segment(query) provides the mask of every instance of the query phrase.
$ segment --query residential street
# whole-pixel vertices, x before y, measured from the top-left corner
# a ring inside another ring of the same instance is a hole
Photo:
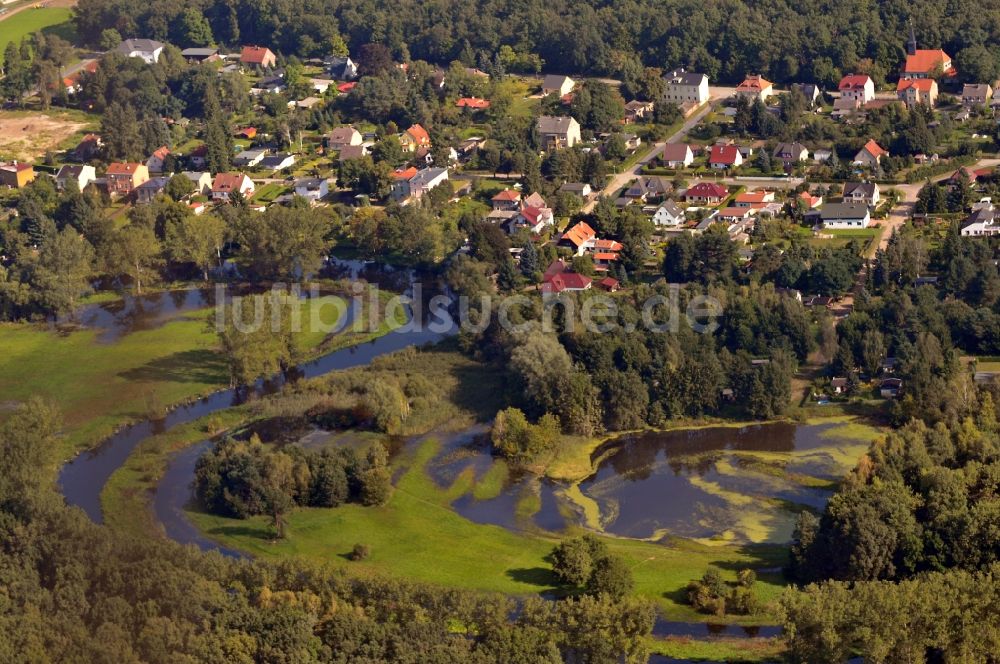
[[[709,100],[701,109],[685,121],[678,131],[663,141],[653,144],[641,158],[627,170],[614,175],[605,187],[599,193],[604,196],[612,196],[638,176],[643,166],[652,160],[665,144],[677,142],[684,138],[690,130],[694,128],[715,106],[718,102],[732,95],[735,89],[730,87],[710,87],[710,95]],[[582,212],[590,213],[596,204],[596,198],[582,208]]]

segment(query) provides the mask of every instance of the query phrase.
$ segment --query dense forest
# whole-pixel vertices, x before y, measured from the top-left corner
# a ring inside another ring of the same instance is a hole
[[[424,2],[413,0],[389,3],[330,0],[174,0],[146,4],[117,0],[80,0],[77,11],[80,34],[97,46],[105,29],[116,29],[121,37],[144,37],[171,41],[181,46],[263,44],[286,55],[323,56],[346,47],[355,55],[367,43],[385,44],[396,59],[420,59],[443,65],[457,59],[472,67],[493,61],[505,46],[516,56],[537,56],[546,70],[637,77],[644,66],[668,68],[685,65],[706,72],[711,79],[728,83],[739,82],[747,72],[759,72],[776,81],[813,80],[831,87],[844,72],[867,71],[879,82],[892,78],[903,60],[910,19],[921,47],[946,49],[956,60],[960,75],[976,81],[995,78],[998,65],[1000,25],[982,18],[999,8],[995,0],[980,3],[963,0],[950,3],[852,0],[840,3],[774,1],[766,2],[681,0],[667,4],[650,0],[612,2],[510,2],[497,0]]]

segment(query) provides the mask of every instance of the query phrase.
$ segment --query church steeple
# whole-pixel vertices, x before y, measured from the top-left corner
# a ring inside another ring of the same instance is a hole
[[[910,39],[908,45],[908,51],[907,51],[909,55],[914,55],[917,50],[917,44],[914,30],[913,26],[912,17],[909,21],[910,35]]]

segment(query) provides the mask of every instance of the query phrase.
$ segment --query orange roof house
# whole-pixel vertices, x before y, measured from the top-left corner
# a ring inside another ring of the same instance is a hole
[[[757,207],[762,206],[775,200],[774,192],[760,190],[749,192],[744,192],[737,195],[734,201],[736,207]]]
[[[929,78],[939,70],[944,76],[953,77],[957,75],[957,71],[953,66],[951,57],[941,49],[928,50],[924,49],[918,49],[906,57],[903,74],[903,79],[912,79]]]
[[[583,255],[586,249],[593,247],[597,237],[596,231],[585,222],[581,221],[566,231],[558,243],[574,249],[577,255]]]
[[[245,65],[257,66],[264,68],[273,68],[276,64],[276,56],[269,48],[256,46],[244,46],[241,50],[240,62]]]
[[[521,206],[521,196],[520,192],[510,188],[500,191],[491,198],[492,210],[518,211]]]
[[[802,201],[810,209],[818,208],[823,202],[823,196],[814,196],[807,191],[803,191],[798,195],[798,199]]]
[[[899,79],[897,86],[897,97],[909,107],[919,104],[925,104],[933,108],[938,96],[938,86],[936,81],[931,78],[920,78],[916,79]]]
[[[478,110],[486,109],[490,107],[490,102],[487,100],[474,97],[464,97],[458,99],[456,102],[456,106],[460,108],[468,108]]]
[[[404,149],[413,152],[418,148],[423,147],[430,147],[431,143],[428,132],[419,124],[414,124],[400,136],[400,141]]]
[[[121,162],[113,162],[108,167],[106,174],[106,182],[109,193],[113,196],[127,196],[137,187],[149,180],[149,171],[146,165],[141,163]]]
[[[411,166],[405,169],[401,168],[398,168],[393,171],[391,175],[394,179],[401,180],[408,180],[415,176],[419,172],[416,167]]]
[[[256,127],[246,127],[235,130],[235,136],[251,140],[256,138],[258,131]]]
[[[736,89],[736,94],[740,96],[755,97],[764,100],[773,94],[773,84],[759,75],[751,75],[746,77],[742,83]]]
[[[875,166],[879,164],[881,157],[889,154],[887,150],[883,149],[875,140],[870,139],[855,156],[853,163],[865,166]]]

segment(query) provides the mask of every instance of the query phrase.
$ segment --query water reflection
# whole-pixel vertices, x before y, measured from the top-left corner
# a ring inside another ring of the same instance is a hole
[[[821,509],[831,495],[830,490],[800,485],[784,474],[787,457],[762,470],[754,467],[755,458],[746,453],[788,454],[811,451],[831,443],[821,435],[833,425],[808,426],[791,423],[770,423],[739,428],[719,427],[626,435],[607,442],[595,451],[592,458],[598,465],[596,472],[579,486],[584,494],[598,502],[606,531],[623,536],[641,538],[658,537],[667,534],[693,538],[717,537],[723,534],[741,541],[760,541],[764,530],[783,537],[787,534],[791,511],[782,509],[781,502]]]

